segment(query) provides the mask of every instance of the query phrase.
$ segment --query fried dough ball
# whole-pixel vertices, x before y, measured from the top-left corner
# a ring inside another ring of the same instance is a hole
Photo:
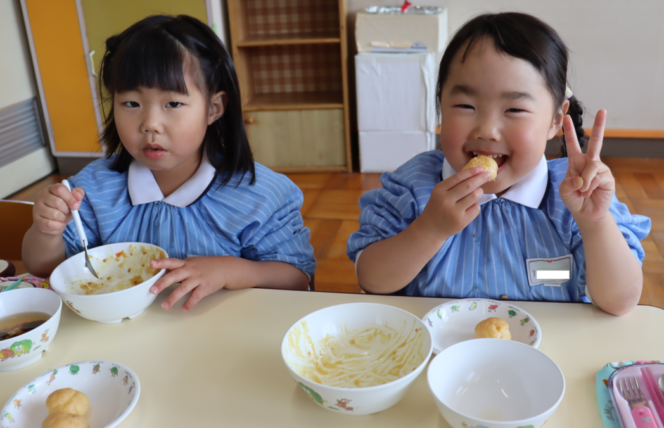
[[[480,166],[486,171],[491,173],[491,179],[488,181],[493,181],[496,179],[498,166],[496,162],[493,158],[486,156],[479,155],[471,159],[469,163],[462,168],[462,171],[468,169],[475,167]]]
[[[70,414],[84,416],[87,414],[90,406],[89,400],[86,394],[71,388],[64,388],[52,392],[48,397],[46,401],[46,405],[49,409],[49,414],[56,413]]]
[[[475,338],[494,338],[511,340],[512,338],[509,328],[509,324],[503,319],[496,317],[492,317],[482,321],[475,326]]]
[[[56,412],[54,413],[50,413],[46,419],[42,423],[41,428],[89,428],[89,424],[86,418],[80,415],[70,414]]]

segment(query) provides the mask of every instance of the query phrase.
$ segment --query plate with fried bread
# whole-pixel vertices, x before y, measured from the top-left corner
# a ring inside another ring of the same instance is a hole
[[[476,299],[462,299],[450,301],[435,307],[425,314],[422,318],[431,333],[433,344],[433,352],[437,354],[451,345],[467,340],[478,338],[498,338],[508,340],[518,341],[537,348],[541,341],[542,334],[539,324],[529,313],[510,302],[478,298]]]

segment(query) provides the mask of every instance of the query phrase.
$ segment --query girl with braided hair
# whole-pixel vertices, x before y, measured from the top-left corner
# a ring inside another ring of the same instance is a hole
[[[383,188],[365,193],[360,200],[360,229],[349,238],[347,254],[355,262],[360,285],[368,292],[443,297],[592,302],[608,313],[619,315],[629,312],[639,301],[643,282],[641,263],[645,254],[640,242],[650,232],[650,218],[632,214],[615,196],[615,180],[608,167],[599,160],[607,111],[598,111],[585,155],[581,150],[583,132],[581,106],[567,89],[568,50],[556,31],[537,18],[518,12],[480,15],[466,23],[451,40],[440,63],[436,97],[441,123],[441,150],[421,153],[381,179]],[[564,127],[566,157],[547,161],[544,155],[546,143]],[[481,167],[461,169],[478,155],[492,157],[498,166],[495,179]],[[539,275],[550,270],[558,271],[557,275]]]

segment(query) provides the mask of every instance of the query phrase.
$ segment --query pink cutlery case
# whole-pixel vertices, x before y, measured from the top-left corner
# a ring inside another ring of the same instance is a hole
[[[636,428],[647,427],[664,428],[663,420],[664,416],[664,396],[658,388],[657,381],[664,373],[664,364],[655,362],[649,363],[644,362],[622,367],[614,372],[608,379],[608,386],[610,393],[620,424],[621,428]],[[643,421],[638,424],[634,421],[629,403],[621,394],[619,381],[623,379],[628,382],[633,376],[636,378],[649,407],[653,414],[655,420],[651,423]],[[644,377],[641,368],[648,368],[654,377],[654,384],[648,389],[648,382]],[[659,392],[659,396],[651,396],[652,386]]]

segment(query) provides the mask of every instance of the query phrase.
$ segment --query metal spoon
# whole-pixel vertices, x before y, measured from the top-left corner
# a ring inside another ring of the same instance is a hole
[[[88,241],[84,230],[82,224],[78,210],[71,210],[78,235],[82,245],[84,246],[85,256],[85,262],[86,266],[95,278],[99,279],[98,275],[91,264],[87,249]],[[71,193],[71,188],[69,183],[66,179],[61,182],[67,187],[67,188]]]

